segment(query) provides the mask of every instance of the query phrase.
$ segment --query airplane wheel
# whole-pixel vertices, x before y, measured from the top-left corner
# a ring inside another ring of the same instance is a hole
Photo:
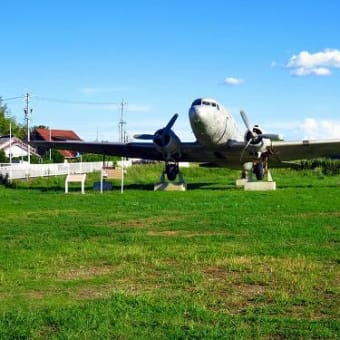
[[[179,168],[177,164],[167,164],[166,166],[166,170],[165,170],[167,177],[169,181],[174,181],[176,178],[179,171]]]
[[[264,170],[263,163],[261,162],[254,165],[254,172],[256,176],[257,180],[263,180],[264,176]]]

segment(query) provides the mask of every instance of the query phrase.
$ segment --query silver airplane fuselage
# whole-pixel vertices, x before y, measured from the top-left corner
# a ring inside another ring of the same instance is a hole
[[[213,146],[224,145],[229,141],[243,141],[243,137],[235,121],[230,113],[213,99],[207,98],[199,98],[193,102],[189,110],[189,118],[192,130],[199,144],[210,147]]]

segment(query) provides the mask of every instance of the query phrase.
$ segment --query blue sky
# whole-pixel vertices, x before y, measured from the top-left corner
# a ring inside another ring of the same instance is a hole
[[[230,110],[239,122],[239,109],[245,109],[252,122],[261,125],[267,132],[280,133],[287,139],[340,137],[340,30],[338,22],[340,2],[335,0],[294,1],[244,0],[234,1],[220,0],[200,1],[184,0],[146,1],[79,0],[37,1],[6,0],[1,3],[1,73],[0,96],[4,99],[24,95],[28,90],[32,96],[32,125],[46,125],[55,128],[73,129],[85,140],[118,140],[119,104],[123,98],[127,104],[126,117],[128,134],[151,133],[165,125],[175,111],[180,114],[174,129],[182,140],[194,140],[188,120],[188,108],[195,98],[203,96],[213,97]],[[24,99],[4,101],[18,121],[23,121]]]

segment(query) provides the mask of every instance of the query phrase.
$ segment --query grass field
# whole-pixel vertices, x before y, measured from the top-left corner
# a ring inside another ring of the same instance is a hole
[[[340,178],[336,176],[324,176],[318,171],[277,170],[272,172],[279,188],[273,192],[245,192],[233,186],[238,173],[224,169],[185,169],[185,178],[189,185],[187,192],[152,192],[153,183],[159,176],[159,168],[154,166],[131,168],[126,176],[127,184],[123,196],[119,191],[119,182],[114,190],[101,195],[90,188],[99,175],[90,177],[85,195],[81,195],[78,186],[68,195],[64,195],[63,178],[50,178],[29,183],[17,182],[11,187],[0,187],[0,339],[52,338],[73,339],[191,338],[262,339],[308,339],[313,338],[338,339],[340,334],[339,305]]]

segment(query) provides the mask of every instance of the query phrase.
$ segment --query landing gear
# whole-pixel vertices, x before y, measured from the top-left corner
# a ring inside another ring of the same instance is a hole
[[[274,182],[270,172],[268,168],[268,158],[272,153],[271,147],[267,149],[267,151],[262,153],[259,158],[252,162],[244,163],[243,165],[242,178],[236,181],[236,187],[244,187],[245,190],[251,190],[255,191],[262,190],[260,191],[271,190],[276,190],[276,182]],[[253,174],[255,174],[257,182],[253,180]]]
[[[248,162],[243,164],[243,168],[241,176],[241,178],[243,181],[253,181],[253,174],[255,174],[256,178],[258,181],[262,181],[264,178],[268,170],[266,161],[262,160],[257,160],[253,162]]]
[[[178,162],[170,161],[165,162],[165,167],[161,175],[159,183],[155,184],[154,189],[156,191],[164,190],[173,191],[185,191],[186,189],[186,185],[184,181],[183,175],[180,171],[179,167]],[[175,182],[177,177],[179,181]],[[165,178],[167,178],[167,182]]]
[[[265,175],[267,174],[268,178],[271,177],[268,167],[268,161],[269,157],[273,154],[272,146],[268,146],[265,152],[262,153],[259,159],[253,162],[253,171],[256,176],[256,179],[261,181],[263,180]],[[273,181],[271,180],[267,179],[269,180],[267,181]]]
[[[178,162],[168,161],[165,163],[165,167],[162,173],[160,180],[161,183],[165,183],[166,182],[165,177],[165,175],[168,180],[168,181],[172,182],[176,180],[177,176],[179,177],[178,183],[183,185],[184,181],[183,175],[180,171]]]
[[[265,169],[263,162],[259,162],[259,163],[254,164],[253,171],[255,175],[257,180],[263,180],[264,176],[264,167]]]
[[[179,173],[179,167],[177,162],[167,162],[165,166],[165,168],[164,172],[166,175],[169,181],[174,181]]]

